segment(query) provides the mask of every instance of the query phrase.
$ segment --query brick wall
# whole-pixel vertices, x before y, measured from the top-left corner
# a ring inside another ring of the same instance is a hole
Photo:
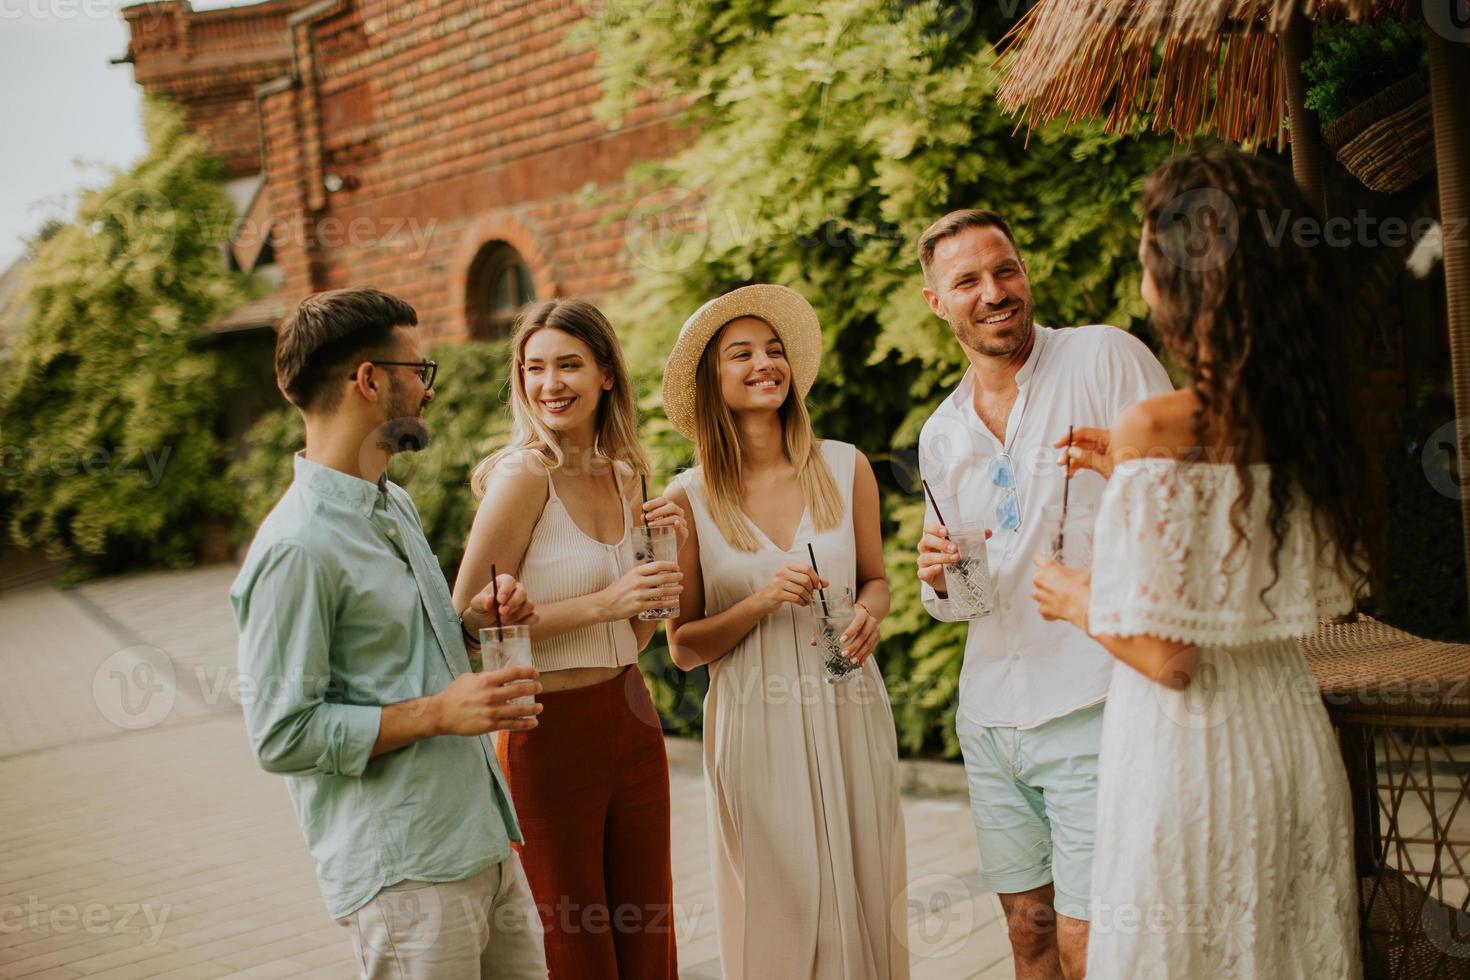
[[[137,77],[144,88],[158,87],[172,65],[169,92],[186,92],[192,118],[225,155],[244,161],[245,107],[230,81],[198,72],[186,81],[179,72],[185,40],[197,47],[230,35],[230,17],[239,18],[237,60],[278,68],[259,100],[265,140],[264,166],[276,230],[275,251],[288,303],[314,290],[368,282],[400,294],[419,310],[428,340],[464,338],[466,274],[483,244],[500,239],[514,245],[531,267],[538,295],[604,295],[627,282],[621,213],[638,194],[624,179],[630,164],[673,154],[687,138],[672,126],[673,107],[647,99],[614,129],[597,119],[593,109],[600,94],[591,51],[568,44],[567,33],[580,19],[583,6],[573,0],[431,0],[413,5],[377,0],[349,0],[303,9],[285,0],[214,12],[207,34],[181,0],[147,7],[172,27],[154,26],[147,44],[130,9]],[[281,26],[273,41],[260,30],[269,21]],[[256,85],[248,103],[253,131]]]
[[[240,9],[193,11],[184,0],[164,0],[127,7],[122,12],[131,32],[127,59],[133,63],[136,81],[151,94],[163,95],[182,106],[192,127],[206,135],[215,152],[224,160],[230,178],[260,172],[260,145],[255,103],[256,88],[290,71],[287,19],[310,0],[273,0]]]

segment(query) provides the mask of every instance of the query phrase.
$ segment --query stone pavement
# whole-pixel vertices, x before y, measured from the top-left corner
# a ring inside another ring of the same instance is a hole
[[[283,781],[255,767],[244,737],[233,680],[235,633],[226,597],[234,567],[216,566],[186,572],[145,574],[97,582],[72,590],[35,587],[0,593],[0,932],[0,978],[207,978],[355,977],[347,932],[327,917]],[[912,962],[916,980],[1012,977],[1009,951],[995,898],[978,885],[968,807],[962,799],[908,797],[905,802],[909,853]],[[673,841],[682,975],[690,980],[719,978],[701,780],[695,752],[673,745]]]

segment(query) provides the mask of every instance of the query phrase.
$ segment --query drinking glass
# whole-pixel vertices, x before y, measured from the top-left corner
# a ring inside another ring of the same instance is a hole
[[[482,661],[485,670],[492,671],[514,666],[534,666],[528,625],[514,625],[482,628],[480,632]],[[509,704],[530,704],[534,702],[534,695],[524,695],[509,700]]]
[[[982,618],[992,612],[995,601],[995,588],[989,571],[985,527],[975,522],[947,525],[949,539],[959,550],[959,561],[944,566],[944,575],[951,611],[961,619],[969,620]]]
[[[634,558],[637,563],[642,564],[661,561],[676,562],[678,558],[677,532],[673,526],[638,526],[633,528]],[[672,605],[638,612],[639,620],[668,620],[678,616],[680,609],[677,600],[671,600]]]
[[[828,683],[835,683],[860,672],[858,665],[843,653],[842,635],[855,619],[854,598],[851,588],[845,587],[829,587],[812,595],[811,602],[817,621],[817,643]]]
[[[1067,567],[1077,569],[1091,567],[1093,559],[1093,532],[1096,514],[1094,506],[1085,504],[1071,504],[1067,507],[1064,521],[1062,505],[1054,504],[1043,508],[1043,525],[1049,538],[1046,542],[1046,553],[1052,558]]]

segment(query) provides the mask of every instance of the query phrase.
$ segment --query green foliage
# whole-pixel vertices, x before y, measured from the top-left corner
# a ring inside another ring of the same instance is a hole
[[[1324,125],[1335,121],[1359,104],[1391,85],[1427,67],[1427,46],[1422,26],[1385,18],[1361,23],[1340,21],[1322,26],[1314,34],[1312,54],[1302,63],[1302,72],[1309,85],[1305,100],[1306,107],[1316,111]]]
[[[222,476],[229,451],[220,436],[222,404],[239,379],[229,360],[199,348],[199,333],[212,319],[246,297],[244,280],[223,271],[217,247],[235,217],[201,137],[190,135],[178,111],[150,102],[143,115],[149,150],[142,160],[103,188],[85,194],[73,220],[38,237],[29,274],[29,319],[0,386],[0,437],[5,455],[0,471],[0,494],[6,501],[5,531],[15,543],[69,557],[73,575],[142,564],[182,565],[191,561],[207,524],[235,512],[236,492]]]
[[[912,471],[919,426],[962,373],[965,361],[946,324],[927,312],[915,250],[919,235],[936,217],[958,206],[990,206],[1010,217],[1029,267],[1041,322],[1138,324],[1145,312],[1137,294],[1135,205],[1144,175],[1168,155],[1172,144],[1148,136],[1120,142],[1093,129],[1037,133],[1027,147],[993,103],[992,41],[1008,26],[992,12],[956,17],[950,5],[847,0],[825,5],[655,1],[635,7],[611,5],[579,33],[597,47],[611,119],[644,97],[647,85],[687,105],[686,120],[698,137],[685,152],[639,173],[655,191],[632,207],[627,244],[635,285],[605,306],[621,334],[638,389],[643,438],[654,462],[659,488],[691,460],[692,448],[665,420],[661,399],[662,364],[683,319],[706,299],[746,281],[784,282],[813,300],[824,329],[824,371],[809,399],[818,433],[854,442],[869,454],[884,486],[886,558],[895,600],[880,653],[905,750],[956,755],[952,726],[965,626],[936,623],[921,606],[911,559],[923,514]],[[452,575],[472,517],[467,470],[506,438],[501,354],[474,344],[439,352],[447,380],[429,418],[461,432],[418,456],[395,459],[390,472],[414,494],[437,555]],[[265,481],[246,503],[251,521],[258,520],[289,481],[289,454],[300,442],[299,424],[284,411],[256,426],[252,457],[235,472],[240,484]],[[643,661],[660,711],[673,730],[698,731],[702,671],[684,678],[668,665],[659,640]]]
[[[685,121],[698,136],[685,152],[642,173],[656,191],[633,206],[627,240],[636,282],[608,312],[624,328],[631,363],[657,369],[684,319],[705,300],[748,281],[789,284],[812,300],[824,324],[824,369],[809,399],[818,434],[853,441],[871,457],[884,485],[889,570],[896,601],[879,655],[893,693],[904,745],[910,750],[955,752],[951,727],[964,627],[936,624],[919,605],[911,558],[921,516],[910,464],[921,423],[962,374],[966,362],[947,326],[926,309],[916,254],[917,237],[938,216],[957,207],[992,207],[1010,218],[1030,272],[1039,321],[1062,325],[1102,321],[1133,328],[1145,315],[1137,285],[1135,206],[1144,176],[1170,153],[1171,143],[1147,135],[1120,141],[1091,128],[1036,133],[1027,145],[994,103],[993,42],[1010,24],[985,5],[843,0],[817,6],[756,0],[650,0],[634,7],[611,5],[579,35],[597,46],[606,95],[602,112],[613,121],[652,90],[686,103]],[[663,426],[653,435],[667,464],[687,458],[689,447],[662,423],[656,370],[651,370],[641,406]]]

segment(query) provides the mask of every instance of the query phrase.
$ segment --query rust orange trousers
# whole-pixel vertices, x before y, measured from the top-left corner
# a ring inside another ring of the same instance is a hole
[[[588,687],[538,695],[544,706],[539,725],[529,732],[504,733],[498,743],[500,762],[509,783],[525,841],[520,854],[544,928],[550,980],[677,980],[675,920],[672,895],[669,773],[662,729],[639,670],[631,666],[614,679]]]

